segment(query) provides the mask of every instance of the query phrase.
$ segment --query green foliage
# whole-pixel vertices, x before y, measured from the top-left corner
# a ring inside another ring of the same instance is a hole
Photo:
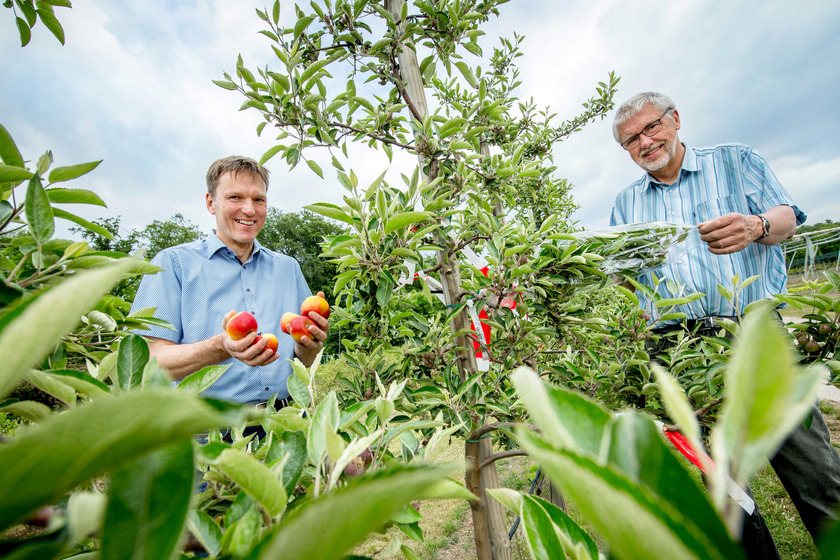
[[[4,0],[3,7],[12,9],[16,22],[22,46],[26,46],[30,41],[32,31],[39,20],[63,46],[65,39],[64,31],[54,12],[54,6],[71,8],[71,2],[67,0]]]

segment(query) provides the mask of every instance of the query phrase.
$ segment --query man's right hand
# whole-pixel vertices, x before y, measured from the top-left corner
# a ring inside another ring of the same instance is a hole
[[[222,330],[220,334],[223,348],[230,356],[244,363],[249,366],[258,367],[267,365],[275,361],[280,358],[279,354],[274,353],[266,348],[268,340],[264,338],[255,343],[257,337],[257,333],[252,332],[242,339],[236,340],[230,337],[226,329],[227,323],[236,313],[236,311],[229,311],[223,319]]]

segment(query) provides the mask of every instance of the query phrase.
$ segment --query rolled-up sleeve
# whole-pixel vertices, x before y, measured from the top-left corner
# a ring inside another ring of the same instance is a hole
[[[807,217],[804,212],[795,205],[792,198],[788,192],[782,185],[764,158],[755,150],[747,146],[743,146],[741,156],[745,191],[751,211],[755,214],[765,212],[775,207],[784,205],[789,206],[794,210],[797,225],[800,225],[806,221]]]

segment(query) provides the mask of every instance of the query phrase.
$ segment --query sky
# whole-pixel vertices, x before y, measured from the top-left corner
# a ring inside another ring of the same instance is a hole
[[[241,54],[249,67],[271,63],[270,41],[257,32],[265,27],[255,14],[268,0],[196,0],[127,2],[76,0],[72,9],[55,8],[67,36],[64,48],[39,23],[28,46],[21,49],[11,11],[0,8],[0,122],[10,131],[25,159],[35,160],[49,148],[58,166],[103,159],[96,171],[66,186],[95,190],[109,207],[66,207],[87,219],[120,216],[123,233],[179,213],[208,232],[215,222],[204,206],[204,176],[211,161],[237,153],[257,159],[274,144],[269,126],[259,138],[255,130],[260,118],[256,111],[239,111],[243,98],[210,82],[234,71],[237,55]],[[501,36],[524,35],[520,96],[557,112],[557,122],[576,116],[611,70],[619,76],[617,104],[642,90],[667,92],[675,101],[681,117],[680,139],[693,147],[740,141],[761,153],[812,223],[840,219],[840,112],[837,106],[840,77],[840,2],[818,0],[796,7],[789,0],[747,1],[697,0],[634,2],[623,0],[514,0],[500,7],[500,17],[490,21],[480,44],[490,54]],[[574,184],[573,197],[580,208],[573,217],[581,228],[607,227],[614,196],[643,173],[611,137],[612,113],[553,148],[557,174]],[[294,213],[315,202],[341,203],[343,191],[323,154],[316,157],[326,172],[322,180],[303,164],[291,171],[278,157],[267,162],[272,175],[268,202],[279,210]],[[358,147],[351,150],[349,165],[365,184],[387,169],[391,179],[411,170],[416,159],[396,156],[390,165],[383,154]],[[294,12],[293,2],[281,0],[281,15],[290,26]]]

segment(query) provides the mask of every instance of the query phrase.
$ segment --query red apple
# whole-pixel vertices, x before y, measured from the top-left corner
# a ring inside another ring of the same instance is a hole
[[[304,300],[301,306],[301,316],[308,317],[309,312],[315,312],[327,319],[330,314],[330,307],[327,301],[323,297],[317,296],[310,296]]]
[[[287,312],[282,315],[281,319],[280,324],[281,331],[288,334],[288,324],[295,318],[300,316],[296,314],[291,312]]]
[[[309,318],[305,316],[298,316],[289,323],[287,332],[299,343],[304,335],[312,339],[313,337],[308,328],[316,324]]]
[[[256,320],[253,315],[245,311],[238,313],[231,318],[226,325],[226,330],[233,340],[239,340],[246,337],[249,333],[257,331],[258,325]]]
[[[278,346],[279,345],[277,337],[271,333],[268,333],[257,336],[254,343],[255,344],[263,338],[267,339],[267,343],[266,348],[272,351],[272,355],[277,352]]]

